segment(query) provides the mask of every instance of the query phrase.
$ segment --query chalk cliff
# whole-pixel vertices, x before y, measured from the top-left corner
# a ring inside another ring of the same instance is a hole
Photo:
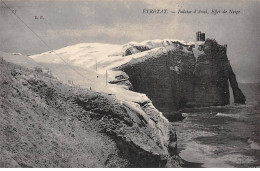
[[[207,39],[204,44],[202,51],[196,58],[194,54],[196,49],[192,49],[191,45],[176,41],[168,41],[153,53],[143,53],[143,56],[137,59],[133,59],[129,62],[113,69],[122,70],[128,75],[134,91],[145,93],[152,101],[156,108],[169,118],[173,112],[183,107],[214,106],[230,104],[229,81],[233,90],[235,103],[245,104],[245,97],[239,88],[234,73],[227,57],[225,47],[220,45],[214,39]],[[125,50],[125,54],[129,55],[137,53],[142,53],[141,50],[144,51],[153,48],[144,46],[132,45]]]
[[[207,39],[204,45],[204,54],[199,55],[196,64],[194,72],[194,102],[193,100],[195,106],[211,106],[226,105],[230,103],[229,82],[231,86],[234,94],[235,103],[239,103],[244,104],[245,102],[245,97],[242,92],[239,88],[236,79],[236,77],[233,71],[227,56],[225,47],[218,44],[215,40]]]

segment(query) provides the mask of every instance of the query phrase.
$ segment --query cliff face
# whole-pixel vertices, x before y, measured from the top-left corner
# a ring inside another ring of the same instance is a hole
[[[185,102],[191,100],[193,87],[191,80],[193,71],[195,66],[195,58],[191,52],[186,53],[178,49],[174,50],[159,51],[159,53],[151,54],[150,58],[142,62],[137,62],[132,64],[128,64],[116,69],[120,69],[128,75],[134,91],[145,93],[152,101],[154,105],[159,111],[163,112],[166,116],[177,109],[183,106]]]
[[[229,61],[227,56],[225,47],[218,44],[215,40],[207,39],[204,45],[204,54],[199,55],[197,60],[196,65],[194,72],[194,96],[193,100],[194,104],[190,103],[190,105],[201,106],[219,106],[226,105],[230,103],[229,82],[231,86],[234,94],[235,103],[245,104],[245,97],[242,92],[239,88],[237,83],[236,78]]]
[[[207,40],[204,45],[204,54],[199,55],[197,60],[196,65],[194,72],[194,106],[210,106],[225,105],[229,104],[229,97],[230,99],[229,88],[228,78],[229,72],[229,62],[225,53],[225,49],[212,40]]]
[[[243,104],[245,104],[246,98],[245,96],[239,87],[237,82],[235,74],[232,69],[232,68],[229,64],[229,80],[231,87],[233,91],[234,101],[234,103]]]
[[[204,50],[196,59],[190,46],[180,43],[175,43],[157,50],[157,53],[144,53],[142,61],[133,60],[119,67],[115,68],[115,70],[122,70],[128,75],[134,91],[145,93],[152,101],[155,107],[165,115],[170,116],[172,112],[184,107],[205,106],[209,106],[226,105],[230,103],[229,82],[233,90],[235,99],[235,103],[245,103],[245,98],[242,92],[238,87],[235,76],[226,54],[225,47],[220,45],[215,40],[207,39],[204,45]],[[136,46],[133,46],[126,50],[127,54],[131,55],[130,51]],[[170,48],[170,46],[174,46],[174,48]]]
[[[33,70],[8,63],[4,60],[0,60],[0,128],[0,167],[165,167],[168,160],[171,157],[177,156],[176,147],[176,137],[175,133],[169,130],[169,122],[162,115],[152,104],[150,100],[142,103],[133,103],[119,100],[114,96],[74,87],[63,84],[59,81],[46,73],[39,73]]]

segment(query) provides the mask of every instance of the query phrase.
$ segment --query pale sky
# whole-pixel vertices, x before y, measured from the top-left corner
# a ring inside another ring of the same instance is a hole
[[[199,30],[206,33],[206,38],[215,38],[220,44],[228,44],[228,56],[239,82],[254,82],[259,81],[260,35],[259,31],[260,21],[260,0],[215,0],[211,1],[201,0],[128,0],[101,0],[97,1],[93,0],[80,0],[76,1],[68,0],[4,0],[9,7],[15,10],[17,15],[53,49],[58,49],[62,47],[79,43],[103,43],[122,44],[132,41],[141,41],[149,39],[163,39],[167,38],[184,40],[188,42],[195,41],[195,33]],[[9,52],[18,52],[26,55],[30,55],[44,52],[50,50],[4,6],[0,0],[0,51]],[[229,12],[230,9],[239,10],[241,14],[219,14],[215,15],[189,14],[143,14],[144,8],[155,9],[166,9],[178,11],[178,9],[182,9],[194,11],[195,9],[208,10],[210,13],[212,9],[218,9],[222,11],[225,9]],[[35,16],[43,16],[44,20],[35,20]]]

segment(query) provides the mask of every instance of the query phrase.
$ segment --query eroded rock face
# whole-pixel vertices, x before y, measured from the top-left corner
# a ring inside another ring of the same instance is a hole
[[[207,106],[211,106],[226,105],[230,103],[229,82],[233,90],[235,101],[235,103],[245,104],[245,97],[239,88],[234,73],[227,57],[225,47],[220,45],[214,39],[207,39],[204,45],[204,49],[197,59],[197,61],[192,51],[188,50],[191,45],[183,45],[180,43],[175,43],[168,45],[176,48],[168,48],[164,46],[157,50],[156,53],[144,53],[143,58],[146,60],[139,60],[140,62],[133,60],[128,63],[114,69],[124,71],[129,76],[129,80],[132,85],[133,90],[138,92],[145,93],[152,101],[155,107],[167,117],[170,118],[173,112],[184,107]],[[187,48],[185,51],[184,47]]]
[[[204,54],[199,55],[197,60],[196,65],[194,72],[194,104],[191,103],[191,105],[198,106],[212,106],[225,105],[229,104],[229,97],[230,99],[229,90],[229,85],[228,81],[229,71],[229,62],[226,55],[224,47],[218,45],[216,41],[211,40],[207,40],[204,45]]]
[[[192,75],[195,65],[195,58],[191,52],[184,52],[179,49],[168,49],[170,50],[158,51],[158,53],[148,54],[151,56],[146,61],[140,62],[132,62],[132,64],[127,65],[117,68],[117,70],[122,70],[128,75],[134,91],[145,93],[152,101],[154,106],[165,115],[170,115],[171,112],[176,110],[185,105],[186,102],[191,100],[193,88],[192,81]]]
[[[91,116],[94,120],[96,120],[101,130],[100,131],[112,137],[116,143],[119,150],[119,155],[126,159],[129,163],[126,167],[164,167],[166,164],[169,156],[170,156],[168,147],[172,152],[175,148],[171,145],[169,148],[169,144],[177,143],[177,139],[169,139],[170,135],[169,128],[169,123],[155,107],[149,102],[143,104],[139,104],[131,102],[122,102],[122,104],[115,98],[107,96],[96,96],[91,99],[86,99],[83,94],[82,98],[76,99],[75,103],[87,110],[93,112]],[[171,153],[171,155],[177,155],[177,153]]]
[[[231,65],[229,68],[229,80],[231,87],[233,91],[234,99],[234,103],[243,104],[245,104],[246,99],[245,96],[239,87],[237,82],[236,79],[235,73],[233,71]]]
[[[126,56],[138,53],[149,50],[151,49],[146,46],[133,46],[128,48],[127,48],[123,54],[125,56]]]
[[[211,39],[207,39],[204,45],[204,54],[200,55],[197,60],[196,65],[194,72],[194,100],[195,106],[216,106],[220,105],[220,106],[229,104],[230,102],[229,81],[233,91],[234,97],[234,103],[245,104],[245,97],[242,92],[239,88],[236,79],[236,77],[233,71],[227,56],[225,47],[218,44],[215,40]]]
[[[126,89],[133,90],[133,88],[131,82],[129,80],[129,76],[125,73],[123,72],[119,72],[121,73],[116,75],[118,76],[115,76],[115,79],[108,82],[111,84],[124,85],[126,86]]]

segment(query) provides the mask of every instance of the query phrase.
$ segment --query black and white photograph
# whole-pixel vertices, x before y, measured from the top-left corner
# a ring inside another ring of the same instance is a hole
[[[0,0],[0,168],[180,168],[260,168],[260,0]]]

